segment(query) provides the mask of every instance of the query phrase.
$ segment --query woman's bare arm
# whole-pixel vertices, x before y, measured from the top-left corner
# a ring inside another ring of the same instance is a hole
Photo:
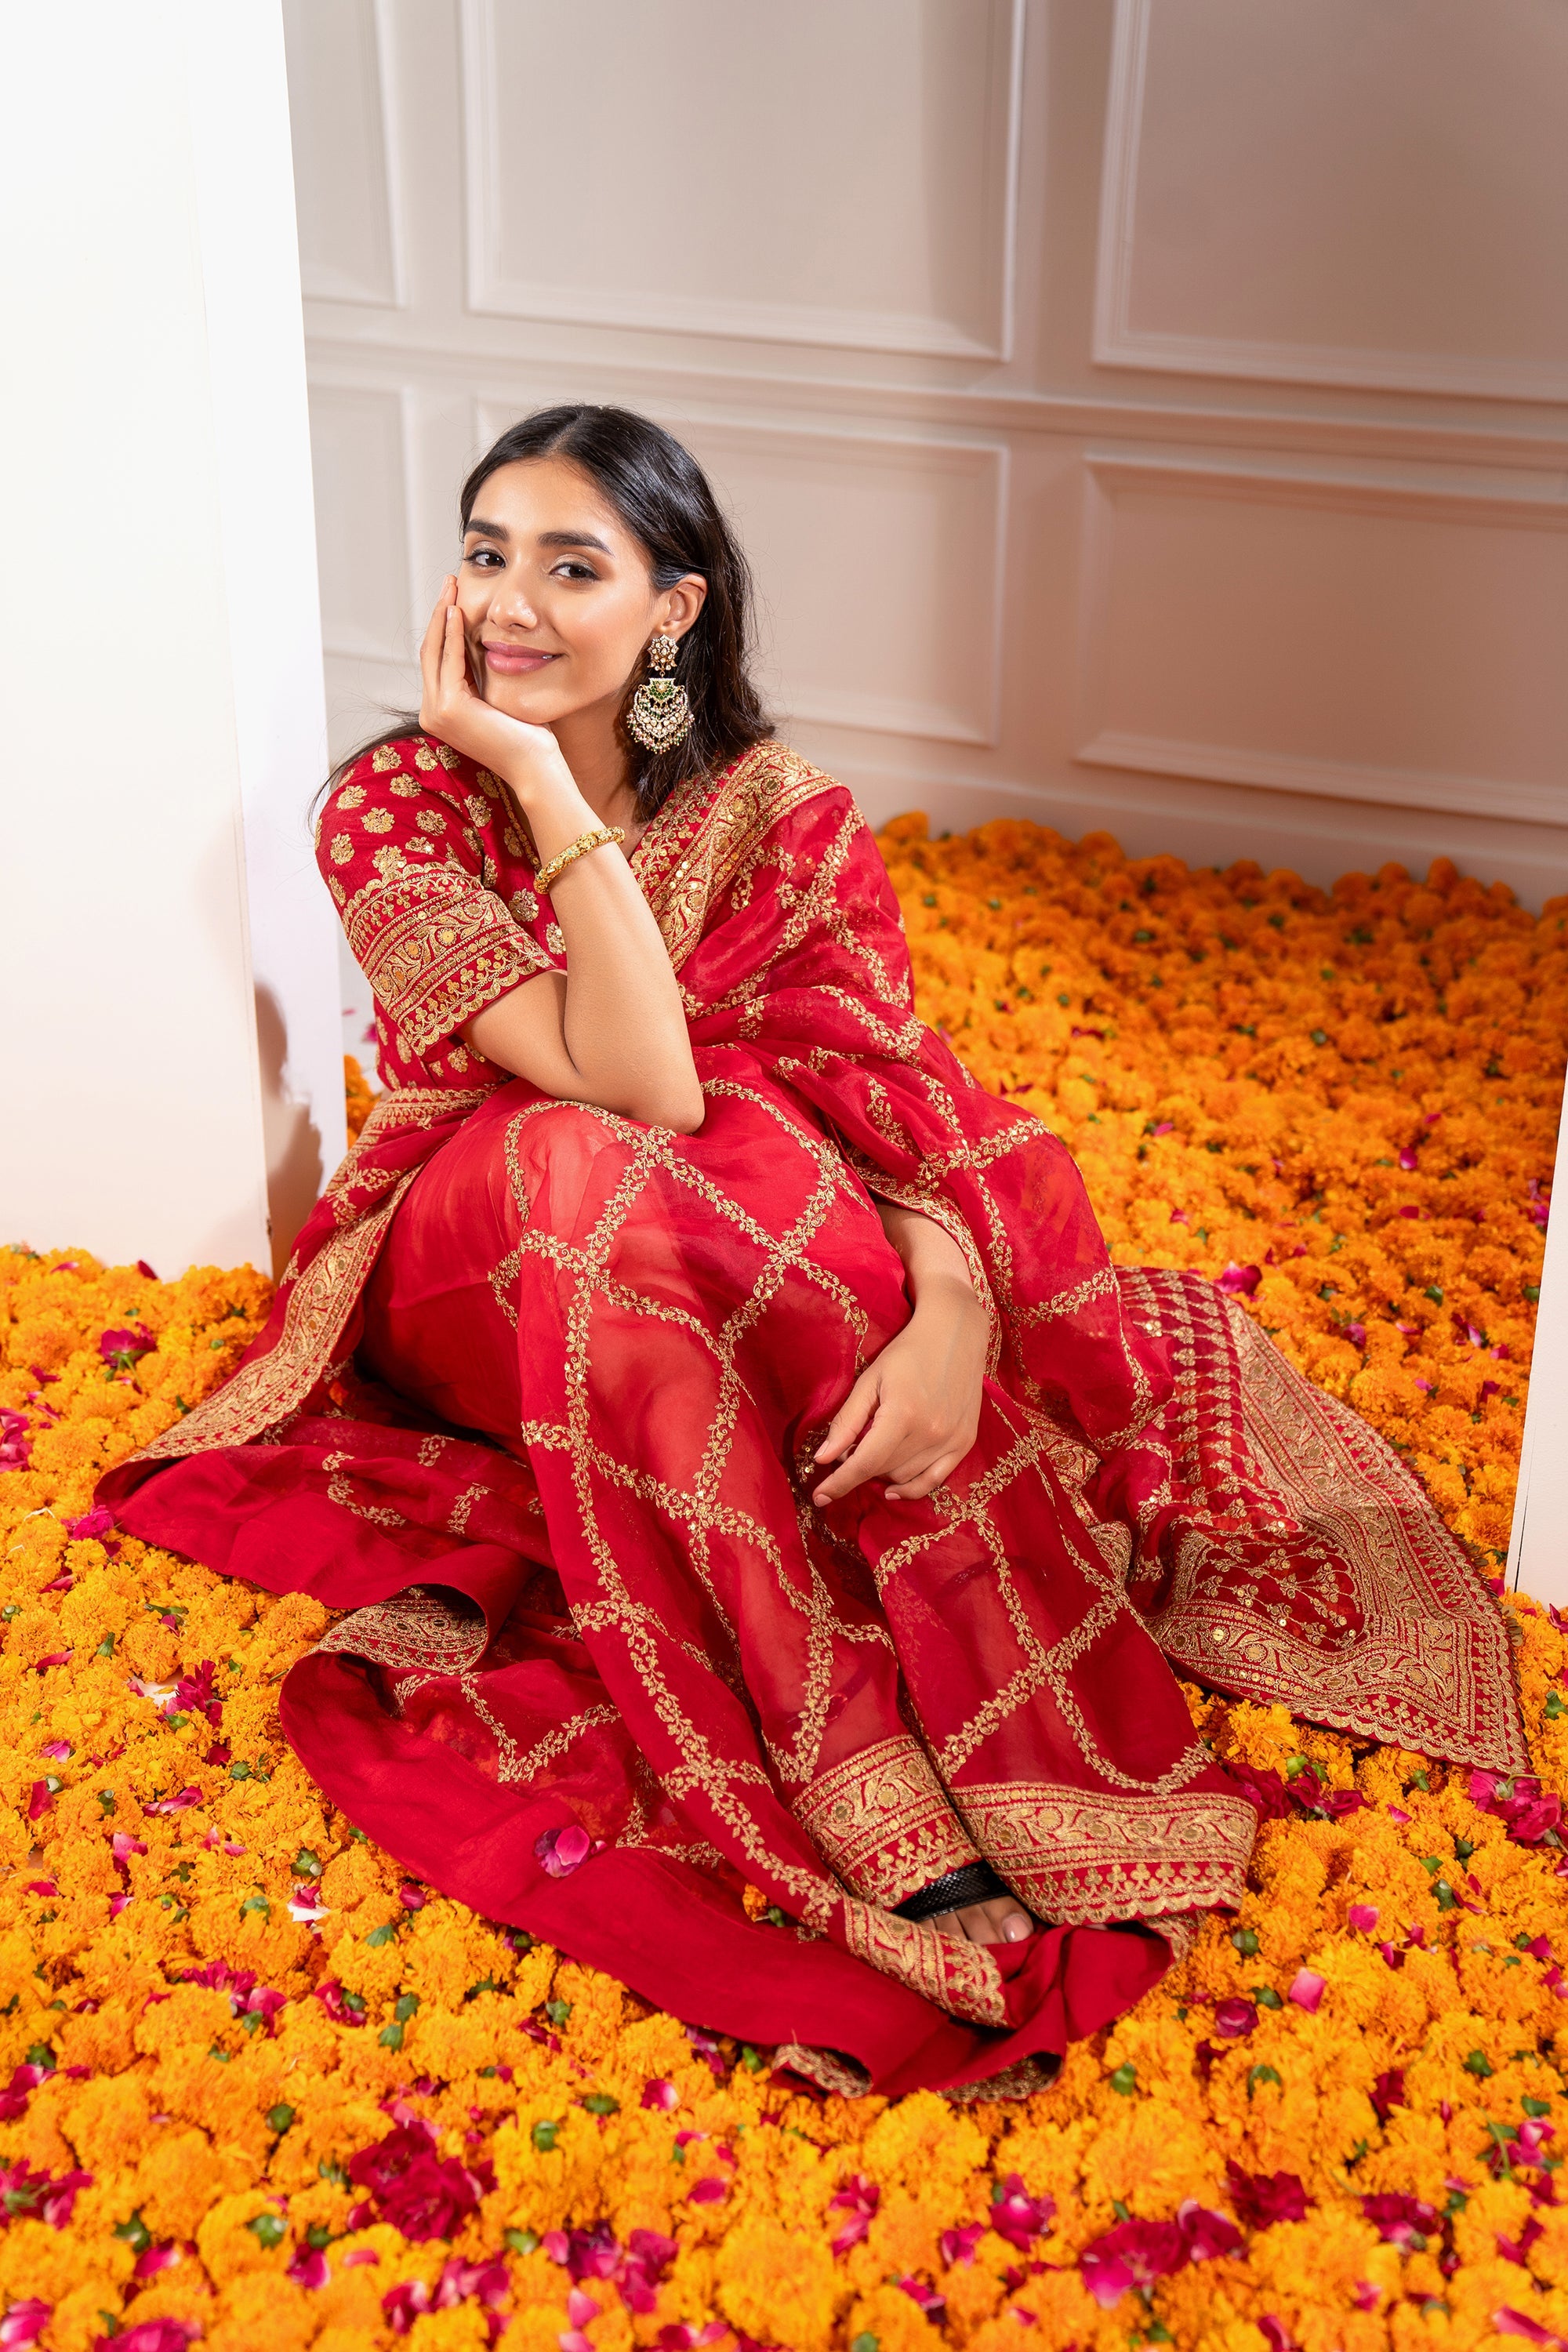
[[[482,1055],[561,1099],[593,1103],[647,1123],[690,1134],[701,1125],[704,1105],[674,973],[658,925],[621,850],[605,847],[573,862],[555,885],[551,900],[566,943],[568,972],[540,974],[486,1008],[465,1025],[463,1035]],[[578,834],[597,822],[584,802]],[[538,839],[540,823],[531,805],[529,814]],[[540,841],[541,855],[555,854]]]
[[[579,857],[562,872],[550,897],[565,941],[568,972],[539,974],[481,1011],[460,1033],[479,1054],[558,1098],[589,1103],[686,1134],[700,1127],[704,1107],[676,979],[657,923],[621,850],[608,845]],[[450,581],[437,606],[420,652],[425,689],[419,719],[429,733],[484,764],[509,785],[526,814],[540,858],[546,863],[600,822],[574,779],[553,735],[495,709],[474,692],[468,674],[461,619]]]

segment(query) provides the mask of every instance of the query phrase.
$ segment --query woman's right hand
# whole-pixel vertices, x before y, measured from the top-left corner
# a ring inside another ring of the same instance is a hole
[[[496,709],[475,691],[468,671],[465,635],[455,576],[447,576],[421,646],[422,695],[418,720],[423,730],[503,778],[526,807],[531,788],[548,783],[574,785],[555,737],[548,728],[529,724]]]

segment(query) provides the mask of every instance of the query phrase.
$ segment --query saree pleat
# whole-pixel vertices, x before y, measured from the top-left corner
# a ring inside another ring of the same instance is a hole
[[[1231,1303],[1197,1277],[1113,1268],[1069,1157],[1038,1122],[984,1096],[915,1015],[898,913],[873,844],[843,791],[773,745],[677,796],[633,859],[679,973],[707,1116],[689,1138],[548,1097],[475,1060],[453,1034],[472,1011],[560,954],[492,780],[415,738],[328,806],[321,858],[382,1000],[387,1094],[306,1232],[264,1338],[226,1388],[102,1488],[132,1531],[276,1591],[307,1589],[344,1614],[283,1685],[282,1727],[323,1789],[402,1863],[490,1916],[525,1926],[695,2021],[777,2047],[820,2079],[887,2090],[1028,2082],[1152,1984],[1205,1908],[1238,1898],[1256,1825],[1253,1807],[1198,1741],[1172,1666],[1363,1734],[1511,1770],[1525,1759],[1501,1616],[1405,1470],[1354,1415],[1307,1388]],[[931,1498],[894,1503],[875,1481],[818,1511],[812,1453],[847,1389],[910,1312],[875,1196],[932,1214],[960,1240],[993,1318],[993,1351],[975,1447]],[[976,1947],[895,1916],[920,1886],[978,1859],[992,1864],[1045,1925],[1020,1947]],[[416,847],[445,838],[438,887]]]

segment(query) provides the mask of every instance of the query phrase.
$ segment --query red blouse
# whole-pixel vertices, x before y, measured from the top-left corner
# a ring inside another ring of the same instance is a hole
[[[458,1031],[481,1009],[542,971],[566,971],[565,943],[548,903],[532,889],[534,865],[508,791],[495,776],[444,745],[413,735],[364,754],[329,796],[317,830],[317,860],[342,917],[350,946],[375,996],[378,1071],[385,1087],[475,1088],[510,1075],[463,1043]]]

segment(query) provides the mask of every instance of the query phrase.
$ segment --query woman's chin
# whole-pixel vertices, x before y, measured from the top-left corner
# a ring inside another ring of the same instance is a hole
[[[570,711],[573,698],[559,687],[538,677],[500,678],[487,677],[484,698],[490,706],[524,724],[549,727]]]

